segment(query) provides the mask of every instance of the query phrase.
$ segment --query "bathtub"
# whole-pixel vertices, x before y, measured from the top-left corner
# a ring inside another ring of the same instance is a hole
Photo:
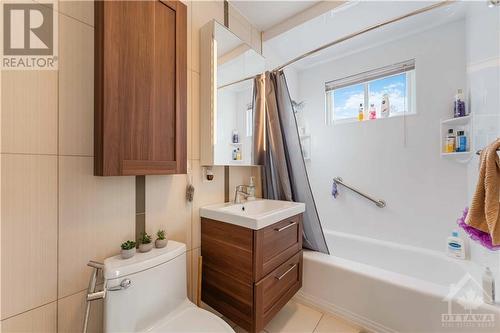
[[[344,318],[362,327],[367,331],[376,332],[500,332],[500,304],[490,305],[480,302],[472,302],[470,309],[466,309],[457,301],[469,294],[469,300],[475,301],[482,296],[481,290],[480,269],[473,262],[457,260],[447,257],[444,253],[332,231],[326,231],[325,236],[332,255],[309,251],[304,251],[303,278],[303,287],[296,296],[297,301],[311,305]],[[457,287],[451,291],[450,287],[453,283]]]

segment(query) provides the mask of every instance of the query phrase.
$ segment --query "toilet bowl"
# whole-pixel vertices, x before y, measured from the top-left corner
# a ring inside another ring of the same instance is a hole
[[[186,245],[170,240],[165,248],[154,249],[146,253],[138,253],[130,259],[123,259],[119,256],[107,258],[104,263],[104,277],[107,291],[104,303],[104,332],[152,332],[156,333],[177,332],[231,332],[235,332],[225,321],[212,313],[198,307],[187,299],[186,276]]]

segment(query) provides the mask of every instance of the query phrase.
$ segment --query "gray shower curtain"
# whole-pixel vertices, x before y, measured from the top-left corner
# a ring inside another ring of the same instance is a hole
[[[282,71],[275,73],[267,72],[254,79],[254,163],[262,166],[263,198],[289,201],[304,202],[306,206],[303,225],[303,247],[325,253],[329,253],[312,193],[302,153],[302,149],[293,108],[284,73]]]

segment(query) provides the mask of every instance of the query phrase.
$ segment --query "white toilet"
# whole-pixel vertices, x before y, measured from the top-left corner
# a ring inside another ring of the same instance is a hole
[[[232,328],[222,319],[211,313],[198,307],[188,300],[186,288],[186,248],[185,244],[169,240],[167,247],[160,249],[154,249],[147,253],[137,253],[134,257],[125,260],[118,256],[107,258],[104,263],[104,277],[107,283],[107,290],[104,302],[104,332],[214,332],[235,332]]]

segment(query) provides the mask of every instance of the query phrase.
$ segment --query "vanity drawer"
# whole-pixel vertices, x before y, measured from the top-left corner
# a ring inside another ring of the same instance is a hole
[[[302,286],[302,250],[301,250],[270,273],[255,285],[255,308],[257,321],[256,325],[257,329],[264,327],[273,317],[293,296]]]
[[[255,241],[254,239],[255,271],[254,281],[258,281],[282,264],[298,251],[302,249],[302,214],[299,214],[257,231],[254,233]]]

